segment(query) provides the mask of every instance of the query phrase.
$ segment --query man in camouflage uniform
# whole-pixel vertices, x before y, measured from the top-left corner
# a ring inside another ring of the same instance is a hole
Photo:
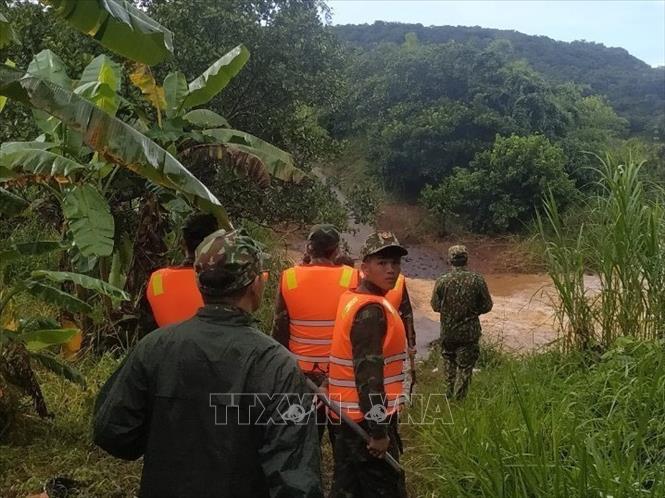
[[[258,309],[265,285],[262,267],[264,256],[258,243],[239,231],[218,230],[206,238],[196,250],[195,267],[197,282],[205,304],[193,318],[159,329],[142,339],[102,389],[96,402],[93,431],[95,443],[116,457],[131,460],[144,456],[140,497],[283,497],[322,498],[317,430],[313,416],[298,424],[286,420],[283,393],[299,396],[309,394],[304,378],[290,354],[276,342],[258,329],[251,313]]]
[[[467,267],[468,255],[466,247],[462,245],[453,245],[448,252],[449,260],[452,270],[439,278],[435,285],[431,300],[432,310],[440,313],[441,335],[441,343],[448,398],[463,399],[467,393],[474,366],[479,356],[479,341],[481,334],[479,315],[489,312],[493,305],[485,280],[480,274],[469,271]]]
[[[384,339],[387,334],[388,322],[384,308],[378,304],[372,303],[362,307],[354,317],[349,336],[353,353],[353,366],[360,407],[366,417],[360,424],[371,437],[369,445],[346,425],[337,426],[334,453],[335,467],[331,498],[368,498],[372,497],[395,498],[407,498],[404,477],[396,473],[383,459],[387,451],[398,461],[402,446],[398,428],[398,413],[383,419],[371,417],[371,413],[382,407],[372,403],[377,399],[385,399],[384,380]],[[393,286],[401,271],[401,258],[408,252],[389,231],[370,235],[361,251],[363,263],[381,266],[385,269],[379,277],[390,274]],[[374,281],[376,270],[371,276],[365,275],[354,292],[384,296],[391,287],[383,288]]]

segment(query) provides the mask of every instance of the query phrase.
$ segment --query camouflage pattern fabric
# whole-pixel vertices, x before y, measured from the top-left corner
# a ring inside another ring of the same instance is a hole
[[[432,296],[431,305],[433,310],[440,313],[441,342],[448,396],[460,399],[466,395],[474,366],[479,356],[478,342],[481,335],[479,315],[489,312],[493,305],[485,280],[481,275],[470,271],[464,266],[457,266],[437,280]],[[455,256],[461,253],[453,251]]]
[[[489,312],[492,308],[492,300],[483,277],[479,274],[470,271],[465,267],[454,267],[451,271],[441,276],[436,282],[432,296],[431,305],[433,310],[440,313],[441,340],[463,344],[478,341],[481,334],[480,322],[477,316]]]
[[[369,236],[361,250],[361,257],[363,260],[367,257],[377,253],[387,248],[393,247],[397,248],[400,256],[404,256],[408,254],[408,251],[402,246],[400,244],[396,236],[391,232],[387,232],[375,232]]]
[[[209,295],[226,295],[242,289],[251,283],[263,271],[263,264],[267,257],[259,243],[250,237],[242,230],[236,230],[229,232],[222,229],[208,235],[196,249],[194,266],[201,291]],[[224,289],[219,289],[210,288],[201,282],[209,275],[214,275],[215,279],[224,282]]]
[[[457,345],[453,343],[444,343],[442,349],[444,376],[447,386],[446,394],[449,399],[463,399],[467,394],[472,375],[473,369],[478,359],[480,350],[477,341],[476,343]]]
[[[466,247],[463,245],[452,245],[448,250],[448,254],[449,260],[453,261],[459,259],[465,259],[469,256]]]
[[[367,450],[365,441],[346,426],[336,426],[334,457],[335,463],[333,485],[329,498],[353,498],[366,497],[407,498],[404,476],[396,473],[385,461],[371,456]],[[399,460],[401,442],[399,437],[396,418],[388,428],[390,443],[388,451],[395,459]],[[367,429],[364,422],[359,425]]]

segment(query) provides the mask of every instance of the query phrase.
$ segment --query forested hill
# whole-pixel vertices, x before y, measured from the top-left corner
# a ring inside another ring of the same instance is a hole
[[[421,24],[388,23],[379,21],[371,25],[343,25],[332,27],[340,40],[359,46],[367,47],[383,42],[403,43],[407,33],[415,33],[420,43],[445,43],[453,41],[471,44],[483,49],[495,40],[507,40],[511,44],[507,47],[517,59],[526,59],[532,67],[554,82],[572,81],[579,84],[589,85],[594,93],[606,95],[617,112],[629,120],[632,132],[651,134],[658,116],[665,114],[665,67],[654,68],[628,53],[624,48],[609,48],[602,44],[583,41],[562,42],[543,36],[532,36],[515,31],[459,26],[438,26],[426,27]]]

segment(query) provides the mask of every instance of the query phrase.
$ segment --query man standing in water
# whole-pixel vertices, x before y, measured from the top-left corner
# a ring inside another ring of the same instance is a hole
[[[431,300],[432,309],[440,314],[442,356],[444,361],[445,379],[447,383],[447,394],[449,398],[462,399],[466,396],[469,386],[474,366],[479,356],[479,342],[481,334],[479,315],[489,312],[493,305],[485,280],[480,274],[467,270],[468,256],[466,247],[462,245],[454,245],[449,248],[448,255],[452,270],[439,278],[435,285]]]

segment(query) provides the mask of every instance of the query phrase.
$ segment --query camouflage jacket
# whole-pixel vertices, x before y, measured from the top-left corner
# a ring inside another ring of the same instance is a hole
[[[442,342],[467,343],[478,341],[481,334],[479,315],[489,312],[493,305],[485,280],[480,274],[469,271],[466,267],[454,267],[451,271],[442,275],[436,282],[431,300],[432,309],[440,314],[441,338]]]
[[[283,412],[281,393],[299,395],[310,392],[293,358],[276,342],[256,328],[250,315],[234,307],[223,305],[205,305],[192,319],[153,331],[139,342],[123,364],[102,388],[95,406],[93,433],[95,443],[113,455],[125,459],[144,457],[140,497],[184,496],[209,497],[322,498],[318,437],[314,416],[303,423],[273,423]]]

